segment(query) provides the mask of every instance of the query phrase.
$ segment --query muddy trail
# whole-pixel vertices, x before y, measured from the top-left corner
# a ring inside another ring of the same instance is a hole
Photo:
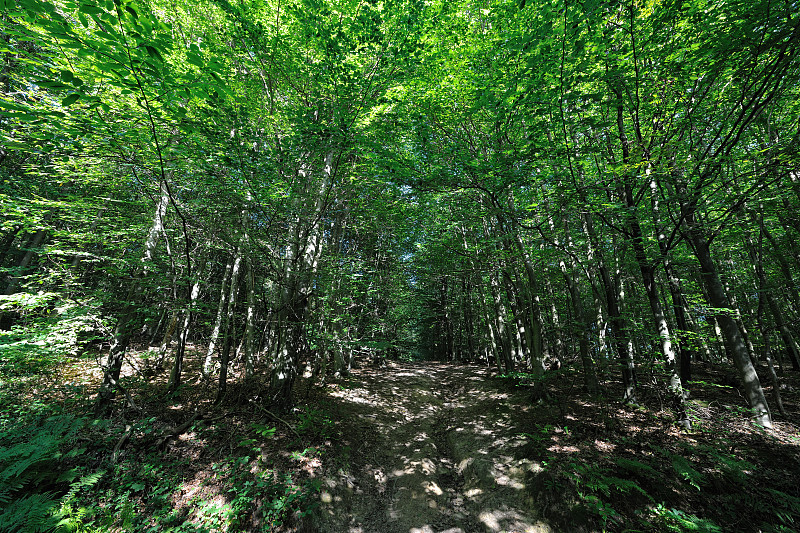
[[[536,514],[536,505],[526,487],[526,481],[540,469],[538,464],[524,457],[525,436],[521,435],[531,408],[527,392],[505,390],[483,367],[434,364],[407,364],[378,369],[356,370],[347,381],[329,390],[324,400],[336,420],[341,439],[330,449],[317,507],[306,523],[306,530],[327,533],[523,533],[552,531]]]

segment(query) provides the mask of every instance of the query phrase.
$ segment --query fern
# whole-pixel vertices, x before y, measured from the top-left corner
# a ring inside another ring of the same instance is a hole
[[[800,498],[788,494],[782,491],[776,489],[766,488],[766,492],[772,496],[772,511],[777,517],[781,523],[787,526],[795,526],[796,519],[800,518]]]
[[[659,472],[649,465],[637,460],[623,458],[619,458],[614,461],[618,466],[635,475],[640,475],[643,477],[655,480],[659,479],[662,477]]]
[[[78,477],[77,472],[71,471],[64,472],[62,450],[71,444],[84,422],[80,419],[65,415],[48,418],[39,424],[20,424],[15,427],[3,426],[0,437],[0,531],[34,533],[53,530],[59,523],[58,509],[66,498],[58,498],[57,487]],[[96,481],[101,474],[91,474],[74,483],[67,493],[67,497],[74,495],[80,488]],[[74,450],[67,455],[72,456],[79,454],[82,450]]]
[[[59,504],[52,493],[37,493],[16,498],[13,502],[6,506],[0,513],[0,531],[11,531],[23,533],[36,533],[51,530],[55,527],[58,521],[53,512]]]
[[[711,520],[700,518],[695,515],[686,513],[677,509],[664,507],[663,504],[660,504],[652,511],[656,518],[654,522],[659,523],[665,527],[670,531],[677,533],[691,532],[706,533],[721,533],[722,529]]]
[[[672,458],[672,465],[675,472],[679,475],[693,487],[699,491],[701,490],[700,483],[703,483],[703,477],[701,473],[694,469],[689,461],[685,458],[675,454]]]
[[[611,488],[623,493],[628,493],[634,490],[645,496],[648,500],[653,501],[653,498],[640,486],[634,481],[611,476],[608,476],[604,478],[606,484]]]
[[[756,470],[756,466],[745,460],[739,459],[731,455],[721,453],[714,449],[710,449],[709,454],[719,465],[721,471],[733,481],[741,484],[745,484],[747,480],[747,472],[752,472]]]

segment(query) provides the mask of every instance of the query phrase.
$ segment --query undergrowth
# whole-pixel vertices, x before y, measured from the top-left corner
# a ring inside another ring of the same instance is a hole
[[[301,438],[282,433],[274,426],[260,423],[242,424],[240,416],[223,416],[208,423],[199,419],[186,433],[192,438],[163,447],[163,435],[191,415],[167,410],[168,405],[142,403],[148,411],[117,410],[112,418],[99,420],[92,417],[91,403],[82,389],[67,390],[50,376],[75,360],[72,352],[64,358],[57,347],[14,340],[20,332],[10,331],[0,341],[0,376],[5,386],[0,392],[0,533],[104,533],[108,531],[177,532],[278,531],[311,509],[311,496],[319,488],[299,478],[285,464],[272,464],[276,449],[305,455],[308,443],[330,435],[334,422],[320,408],[300,408],[293,423]],[[72,313],[40,313],[29,325],[45,337],[72,324]],[[87,337],[76,334],[64,341],[79,350]],[[153,387],[149,384],[131,380],[136,387]],[[241,418],[254,419],[253,413],[242,412]]]
[[[667,438],[656,433],[636,436],[606,435],[608,447],[615,446],[615,453],[603,453],[591,448],[583,431],[553,424],[543,424],[537,431],[522,434],[528,441],[526,454],[540,461],[543,469],[532,475],[531,484],[535,499],[543,503],[545,517],[570,531],[659,532],[663,533],[744,531],[781,532],[796,531],[800,525],[800,497],[791,478],[773,478],[774,470],[765,471],[765,462],[773,470],[768,457],[753,453],[739,435],[697,430],[697,435],[708,439],[686,438],[673,434]],[[583,450],[576,454],[561,453],[553,443],[583,445]],[[767,435],[756,432],[752,439],[767,439],[777,454],[781,443]]]

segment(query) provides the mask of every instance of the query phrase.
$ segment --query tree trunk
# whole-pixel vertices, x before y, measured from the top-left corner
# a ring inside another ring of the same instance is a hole
[[[246,287],[247,295],[247,311],[245,337],[245,352],[244,356],[245,376],[248,378],[253,376],[255,371],[254,330],[255,316],[255,285],[253,264],[252,257],[248,254],[247,263],[247,273],[246,271],[247,281]]]
[[[216,403],[221,402],[226,392],[227,386],[227,379],[230,357],[230,352],[234,334],[234,321],[232,320],[235,310],[239,285],[238,281],[241,268],[243,248],[246,235],[243,235],[240,243],[236,250],[231,274],[231,278],[227,300],[223,333],[224,343],[220,359],[220,369],[218,385],[218,391]]]
[[[214,356],[221,336],[224,332],[228,317],[225,313],[228,289],[228,284],[231,278],[235,260],[237,256],[235,254],[229,258],[227,263],[224,276],[221,283],[219,300],[214,325],[208,347],[202,370],[205,376],[211,376],[214,364]]]
[[[125,354],[138,321],[138,301],[143,289],[140,278],[146,277],[150,271],[157,247],[158,237],[164,230],[164,220],[170,200],[169,192],[166,182],[162,179],[159,185],[160,191],[160,196],[152,223],[146,239],[141,269],[134,277],[125,304],[114,331],[114,337],[107,360],[103,379],[97,396],[96,413],[102,415],[107,414],[115,397]]]
[[[635,403],[637,380],[632,348],[629,338],[625,321],[621,315],[618,290],[605,263],[604,256],[598,244],[590,213],[586,212],[583,218],[584,223],[583,227],[587,237],[587,242],[593,251],[593,255],[597,258],[597,266],[604,289],[610,320],[611,331],[620,364],[624,391],[623,396],[623,403]]]
[[[472,361],[476,358],[474,320],[472,302],[472,287],[469,273],[462,277],[462,291],[464,302],[463,308],[464,312],[464,318],[467,340],[467,348],[468,350],[467,361]]]
[[[0,267],[2,267],[6,257],[11,248],[14,241],[18,233],[21,228],[21,225],[16,225],[8,230],[3,238],[2,243],[0,243]]]
[[[692,245],[692,249],[701,267],[701,278],[706,289],[711,307],[723,311],[716,314],[722,334],[728,343],[734,363],[739,373],[755,422],[766,427],[772,427],[770,412],[761,384],[744,340],[734,317],[730,302],[718,273],[716,265],[712,257],[708,241],[695,219],[693,206],[685,202],[681,206],[688,232],[687,237]]]
[[[762,256],[756,253],[755,246],[751,239],[748,236],[747,241],[751,259],[754,263],[757,276],[759,283],[759,297],[765,300],[775,323],[775,326],[779,333],[784,344],[786,352],[792,364],[792,368],[796,371],[800,370],[800,352],[792,334],[785,322],[782,311],[772,295],[763,269]]]
[[[44,229],[39,229],[34,235],[27,244],[27,249],[22,257],[16,265],[16,274],[9,281],[4,292],[5,295],[10,295],[16,293],[20,286],[21,279],[24,275],[26,270],[30,264],[48,232]]]
[[[767,363],[769,369],[773,392],[773,398],[778,409],[781,415],[786,416],[786,412],[782,402],[780,391],[780,384],[772,362],[770,340],[770,334],[763,318],[764,311],[765,297],[763,266],[761,262],[761,253],[759,253],[756,263],[756,270],[760,285],[759,296],[759,301],[757,313],[757,323],[761,334],[763,347],[763,356]],[[761,248],[761,238],[759,244],[759,252],[763,251]]]
[[[184,357],[192,323],[194,316],[194,310],[200,295],[203,270],[207,267],[206,260],[207,248],[202,248],[198,258],[195,262],[198,266],[192,273],[194,280],[190,289],[188,301],[182,315],[182,325],[180,331],[178,347],[176,351],[170,375],[168,386],[168,392],[173,395],[181,384]]]
[[[580,357],[584,372],[584,386],[591,394],[595,394],[599,391],[599,387],[594,362],[591,358],[589,351],[589,327],[579,289],[576,280],[575,269],[577,265],[572,255],[569,268],[563,258],[559,260],[559,266],[566,284],[573,311],[572,329],[573,337],[577,337]],[[562,213],[562,220],[564,231],[564,245],[571,255],[573,247],[568,225],[566,213]],[[557,245],[558,243],[554,223],[551,216],[549,223]]]
[[[303,324],[313,288],[314,279],[317,273],[323,242],[323,232],[322,219],[327,207],[328,195],[331,188],[335,172],[333,151],[328,151],[324,158],[320,180],[314,181],[305,166],[301,167],[298,178],[308,182],[308,191],[316,200],[308,220],[303,220],[299,213],[300,207],[299,198],[293,207],[299,212],[291,232],[292,237],[284,260],[283,285],[279,316],[279,340],[268,392],[266,396],[271,407],[278,412],[285,412],[292,406],[291,394],[299,366],[300,346],[303,339]],[[314,184],[318,189],[311,189]]]
[[[680,424],[688,429],[689,423],[685,408],[685,397],[678,369],[676,353],[673,347],[671,332],[663,310],[659,296],[654,273],[654,266],[648,258],[645,250],[642,232],[636,213],[636,206],[632,190],[629,184],[625,183],[622,188],[624,201],[628,207],[626,225],[634,251],[635,258],[640,270],[642,282],[647,296],[656,331],[660,341],[659,346],[669,381],[668,386],[671,396],[671,403]],[[658,213],[658,203],[654,202],[653,211]],[[660,233],[657,225],[656,234]],[[647,173],[651,170],[648,166]]]

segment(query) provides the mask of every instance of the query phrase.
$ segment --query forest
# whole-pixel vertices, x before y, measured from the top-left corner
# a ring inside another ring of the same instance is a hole
[[[800,529],[800,183],[800,4],[789,0],[0,0],[0,532],[316,532],[343,533],[720,532],[790,532]]]

